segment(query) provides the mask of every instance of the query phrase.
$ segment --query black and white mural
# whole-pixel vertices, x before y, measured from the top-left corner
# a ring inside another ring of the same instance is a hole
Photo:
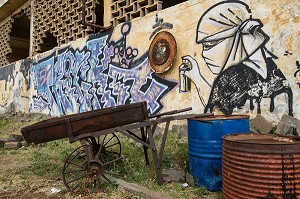
[[[296,78],[296,82],[300,89],[300,65],[299,61],[296,61],[297,70],[295,71],[294,76]]]
[[[226,1],[216,4],[203,13],[198,23],[195,37],[196,43],[202,46],[202,56],[210,72],[215,76],[212,82],[208,81],[202,74],[197,61],[192,56],[188,55],[182,57],[182,64],[179,66],[180,92],[188,92],[193,84],[197,89],[199,97],[205,112],[212,112],[214,108],[217,108],[225,114],[232,114],[234,109],[241,108],[249,101],[251,110],[257,107],[257,113],[261,113],[261,102],[262,98],[270,98],[270,104],[269,111],[273,112],[275,108],[275,97],[282,94],[286,96],[287,100],[288,114],[293,116],[293,93],[286,78],[274,61],[277,57],[266,49],[265,44],[269,41],[269,37],[263,30],[263,25],[261,21],[253,17],[250,8],[246,3],[239,1]],[[211,91],[208,100],[204,100],[201,95],[200,84],[204,82]]]

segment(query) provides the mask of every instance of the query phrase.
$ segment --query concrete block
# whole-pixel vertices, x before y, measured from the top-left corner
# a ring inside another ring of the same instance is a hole
[[[163,179],[166,182],[184,182],[185,180],[185,173],[183,169],[172,168],[170,169],[166,169],[162,171]]]
[[[8,138],[3,138],[1,139],[5,142],[4,143],[12,141]]]
[[[15,142],[20,142],[25,139],[22,137],[24,136],[15,134],[10,134],[9,136],[9,140]]]
[[[21,143],[19,142],[7,142],[4,144],[4,148],[7,149],[17,149],[21,147]]]
[[[81,21],[82,13],[81,14],[82,5],[81,1],[67,1],[69,0],[61,1],[57,1],[50,5],[48,0],[41,0],[36,2],[36,11],[35,18],[33,26],[35,27],[35,31],[37,35],[35,39],[36,43],[34,43],[33,48],[33,54],[35,54],[40,50],[39,47],[43,43],[42,39],[45,36],[40,36],[45,32],[46,28],[51,30],[53,32],[57,32],[66,26],[61,23],[68,22],[68,24],[72,23],[75,28],[81,25]],[[87,15],[87,20],[92,20],[89,22],[96,23],[96,15],[95,11],[96,3],[92,0],[88,0],[86,3],[86,11]],[[79,38],[77,34],[71,35],[64,35],[63,37],[62,33],[56,33],[55,36],[58,40],[58,44],[61,45],[69,41],[75,40]],[[62,32],[68,32],[71,30],[67,29]],[[71,19],[75,17],[77,20],[75,21]],[[81,29],[80,32],[84,32],[86,30]]]
[[[259,114],[252,120],[251,121],[251,127],[253,128],[260,133],[265,134],[267,134],[271,132],[273,128],[273,127],[272,123],[271,123],[264,118],[261,114]]]
[[[191,186],[195,186],[195,184],[193,176],[187,172],[186,173],[186,182]]]
[[[298,135],[300,135],[300,120],[297,119],[291,116],[287,115],[283,115],[280,121],[277,126],[275,133],[277,134],[284,135],[289,134],[293,134],[293,128],[297,130]]]

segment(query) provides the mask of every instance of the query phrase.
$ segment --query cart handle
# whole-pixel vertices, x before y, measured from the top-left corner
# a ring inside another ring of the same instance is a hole
[[[175,110],[171,111],[158,114],[150,115],[149,118],[161,117],[162,116],[166,115],[170,115],[179,113],[188,111],[192,110],[192,107],[188,107],[188,108],[177,110]]]

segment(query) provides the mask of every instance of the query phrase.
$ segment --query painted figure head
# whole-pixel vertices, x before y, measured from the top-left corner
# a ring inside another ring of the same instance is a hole
[[[208,67],[214,74],[218,74],[228,67],[244,62],[248,62],[248,66],[252,68],[260,74],[264,79],[267,74],[264,58],[264,53],[262,48],[268,39],[268,36],[261,30],[262,24],[259,20],[252,19],[251,11],[248,6],[243,2],[236,1],[236,2],[229,1],[225,2],[221,2],[208,9],[201,17],[198,24],[197,30],[196,43],[204,45],[202,55]]]

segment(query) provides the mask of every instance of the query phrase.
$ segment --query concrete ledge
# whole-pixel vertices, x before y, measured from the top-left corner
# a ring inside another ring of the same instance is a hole
[[[28,1],[26,0],[4,0],[0,1],[0,21],[4,20],[4,19],[10,15],[17,9],[26,2]]]
[[[120,179],[118,179],[114,178],[113,181],[115,181],[119,186],[125,190],[138,195],[142,195],[140,196],[146,199],[175,199],[175,198],[162,193],[153,191],[147,188],[133,183],[129,183]]]

